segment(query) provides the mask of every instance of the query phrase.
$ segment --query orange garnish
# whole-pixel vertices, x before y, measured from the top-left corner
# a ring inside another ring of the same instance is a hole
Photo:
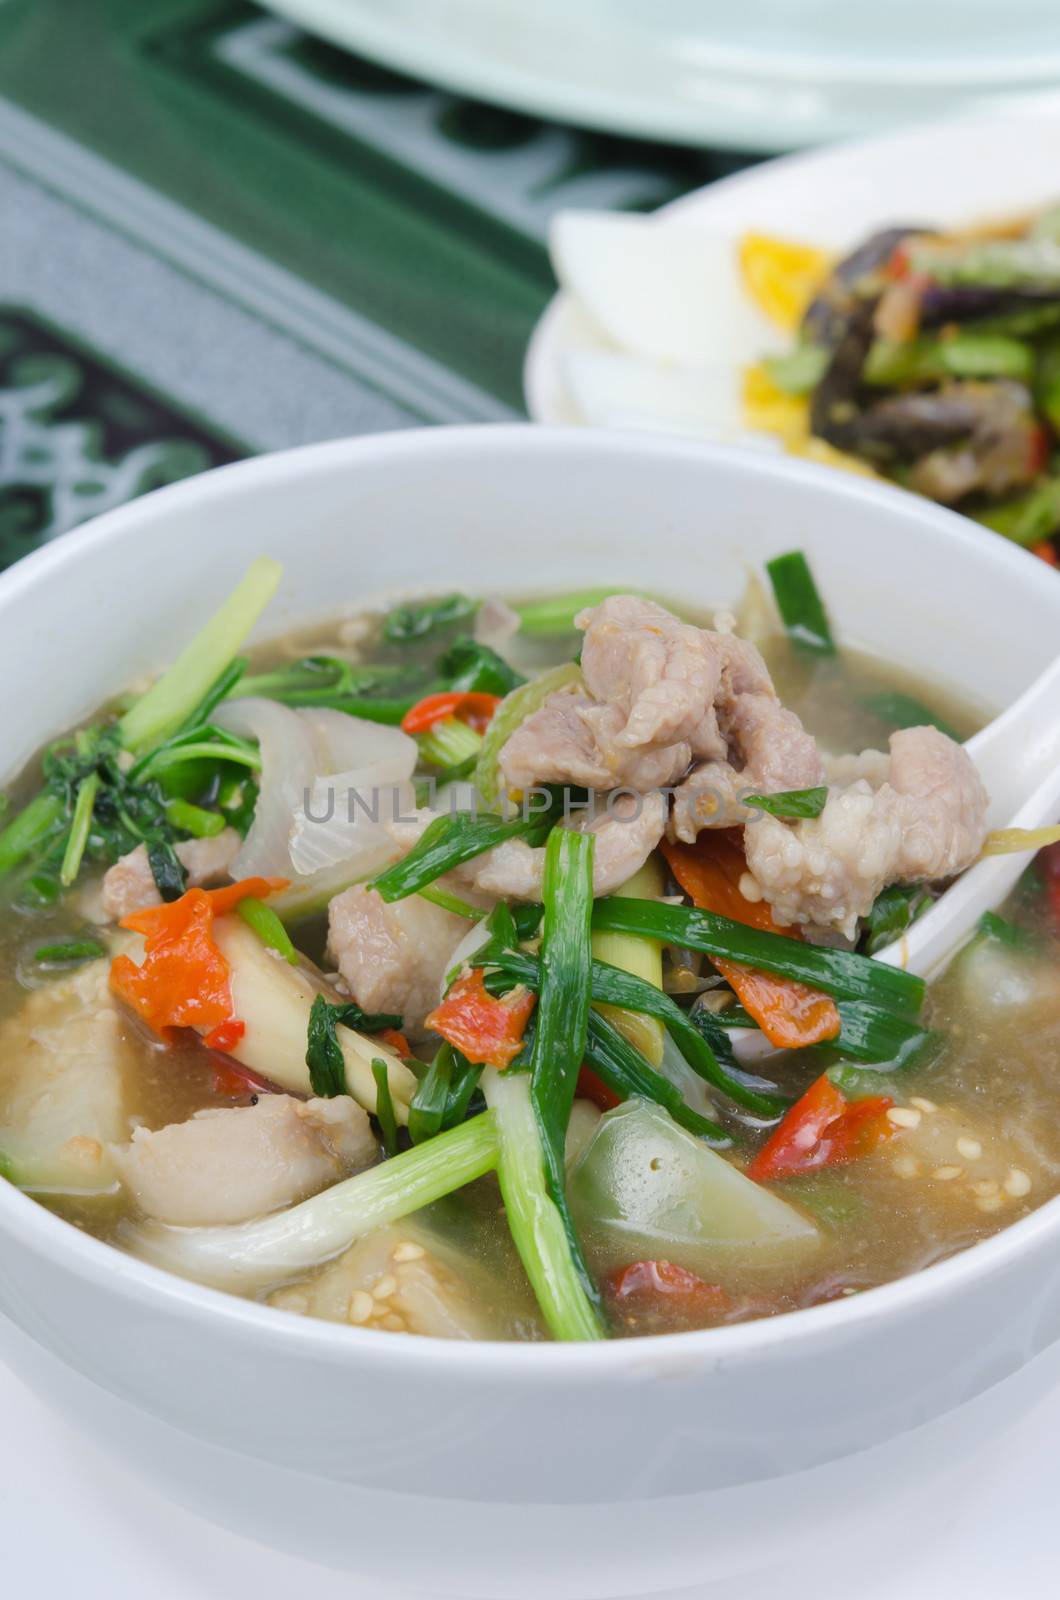
[[[477,968],[455,980],[444,1000],[426,1019],[426,1026],[443,1037],[473,1063],[490,1065],[499,1069],[505,1069],[519,1052],[527,1023],[536,1002],[535,994],[519,986],[500,999],[491,995],[485,990],[483,969]]]
[[[126,955],[117,955],[110,967],[110,986],[160,1037],[169,1040],[173,1028],[189,1026],[207,1031],[231,1020],[232,1008],[228,964],[211,937],[214,916],[223,916],[245,898],[262,898],[287,885],[287,879],[254,877],[216,890],[190,889],[176,901],[141,909],[121,919],[120,926],[145,935],[145,958],[140,966]]]
[[[778,976],[719,957],[710,959],[731,985],[744,1006],[776,1048],[800,1048],[837,1037],[842,1021],[834,1001],[827,995],[795,980]],[[697,906],[752,927],[799,938],[798,930],[777,926],[768,903],[748,901],[739,887],[747,865],[741,846],[724,830],[703,830],[693,845],[665,842],[660,846],[677,882]]]

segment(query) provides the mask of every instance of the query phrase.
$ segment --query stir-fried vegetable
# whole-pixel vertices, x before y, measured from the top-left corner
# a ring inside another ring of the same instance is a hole
[[[241,900],[236,908],[237,913],[257,935],[264,946],[292,965],[297,964],[298,958],[297,952],[286,929],[274,910],[263,900],[251,896]]]

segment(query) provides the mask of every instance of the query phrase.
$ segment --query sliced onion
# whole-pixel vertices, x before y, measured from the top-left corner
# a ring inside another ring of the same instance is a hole
[[[215,711],[213,720],[228,731],[258,740],[261,759],[260,786],[253,823],[231,869],[236,878],[260,875],[290,876],[292,867],[288,840],[294,811],[301,806],[317,775],[318,752],[311,727],[297,712],[265,698],[249,697],[225,702]]]
[[[220,726],[258,740],[261,757],[260,790],[253,824],[232,869],[237,877],[257,875],[305,876],[345,861],[354,873],[373,871],[393,854],[393,847],[382,828],[398,806],[398,815],[407,815],[415,803],[409,782],[417,757],[417,743],[398,729],[328,709],[306,708],[296,711],[266,699],[250,697],[225,703],[214,716]],[[347,816],[349,795],[360,795],[378,814],[378,822],[360,805],[354,805],[352,823]]]
[[[333,711],[307,709],[300,713],[312,730],[320,748],[320,766],[307,803],[298,804],[291,818],[289,856],[296,871],[305,875],[343,863],[365,873],[373,870],[393,854],[393,845],[385,827],[415,810],[415,793],[410,781],[419,752],[415,741],[399,729]]]

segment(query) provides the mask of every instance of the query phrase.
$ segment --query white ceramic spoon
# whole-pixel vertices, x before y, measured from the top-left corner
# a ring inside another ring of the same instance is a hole
[[[1060,655],[1014,703],[966,743],[990,797],[988,819],[992,827],[1031,829],[1054,825],[1060,818]],[[967,870],[903,936],[877,953],[876,959],[930,979],[938,976],[971,937],[982,914],[1004,902],[1035,852],[1018,851],[984,858]],[[740,1033],[733,1041],[737,1058],[748,1064],[777,1052],[758,1030]]]

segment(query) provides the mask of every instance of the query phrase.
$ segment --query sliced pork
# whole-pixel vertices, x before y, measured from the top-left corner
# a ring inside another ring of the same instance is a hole
[[[876,787],[863,775],[832,789],[821,816],[791,824],[762,814],[743,830],[748,870],[780,925],[807,923],[853,935],[859,917],[867,915],[880,891],[890,883],[945,879],[967,868],[980,854],[986,834],[987,795],[972,762],[964,748],[931,726],[898,731],[891,738],[886,776]],[[862,769],[882,775],[883,761],[861,758]]]
[[[188,1120],[153,1131],[136,1129],[129,1145],[114,1153],[119,1174],[142,1211],[164,1222],[189,1226],[236,1223],[299,1201],[374,1161],[379,1151],[365,1111],[349,1096],[303,1101],[287,1095],[264,1094],[251,1106],[201,1110]]]
[[[117,861],[104,875],[101,888],[102,909],[109,920],[117,920],[140,909],[163,903],[151,870],[146,846],[141,844]],[[186,872],[189,886],[200,886],[217,882],[229,876],[231,866],[243,842],[235,829],[226,828],[214,837],[187,840],[176,845],[175,852]]]
[[[354,885],[332,900],[329,907],[328,947],[331,957],[357,1003],[370,1012],[400,1014],[407,1032],[419,1036],[426,1014],[437,1004],[440,986],[453,951],[469,927],[466,920],[415,895],[390,903],[365,885]]]

